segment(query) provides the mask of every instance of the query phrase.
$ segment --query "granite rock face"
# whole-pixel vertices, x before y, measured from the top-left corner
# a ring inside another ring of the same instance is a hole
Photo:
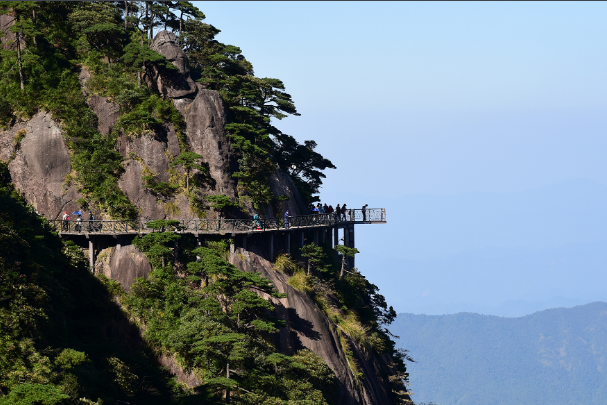
[[[32,204],[39,213],[50,219],[54,219],[63,211],[70,213],[80,208],[76,202],[81,196],[76,190],[74,186],[64,187],[65,178],[72,170],[68,151],[64,142],[61,130],[51,117],[50,113],[40,112],[32,117],[29,121],[17,123],[9,130],[0,133],[0,143],[1,147],[0,158],[5,161],[11,160],[9,164],[9,170],[14,184],[25,196],[28,203]],[[18,145],[14,145],[14,139],[19,131],[26,134]]]
[[[104,135],[108,135],[112,128],[116,123],[119,117],[119,106],[111,102],[105,97],[97,95],[89,95],[89,91],[85,83],[91,78],[90,72],[86,69],[82,68],[79,74],[79,78],[84,96],[88,96],[86,102],[90,109],[94,112],[98,119],[98,131]]]
[[[186,107],[185,121],[186,119],[188,141],[193,151],[203,156],[205,161],[208,165],[211,183],[207,185],[207,193],[215,195],[224,194],[230,197],[237,196],[235,180],[231,176],[235,169],[233,150],[226,137],[224,126],[226,122],[225,106],[218,92],[210,90],[201,90],[191,104]]]
[[[15,17],[6,14],[2,14],[0,17],[0,31],[2,31],[6,34],[0,40],[2,44],[3,49],[8,50],[16,50],[16,33],[9,31],[10,28],[13,24],[15,20]],[[21,45],[21,46],[23,50],[23,45]]]
[[[176,35],[168,31],[160,31],[156,35],[152,44],[151,48],[164,56],[176,66],[180,71],[163,75],[158,69],[154,69],[151,75],[150,82],[160,93],[166,97],[173,98],[179,98],[189,96],[193,96],[197,90],[197,86],[191,78],[190,73],[189,66],[186,54],[178,44]]]
[[[167,199],[155,195],[149,190],[145,188],[142,177],[146,168],[154,174],[158,181],[169,182],[169,157],[175,157],[179,152],[177,136],[169,123],[168,130],[158,133],[145,134],[135,138],[119,137],[119,152],[126,158],[124,165],[125,171],[120,178],[119,185],[131,201],[136,204],[140,211],[140,216],[145,219],[174,219],[189,218],[193,216],[189,211],[189,206],[186,198],[182,196]],[[177,211],[166,212],[165,203],[176,205]],[[129,158],[130,153],[136,155],[141,161]]]
[[[119,282],[124,289],[128,291],[136,278],[141,277],[147,277],[152,269],[150,263],[143,253],[138,250],[134,245],[126,245],[124,246],[119,245],[103,249],[99,254],[95,266],[95,272],[103,274],[107,277]]]

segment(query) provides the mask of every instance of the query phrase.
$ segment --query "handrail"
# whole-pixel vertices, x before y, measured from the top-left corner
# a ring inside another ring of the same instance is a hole
[[[291,216],[287,218],[231,219],[179,219],[179,224],[162,230],[191,233],[218,233],[264,231],[268,231],[284,229],[326,226],[334,226],[339,224],[374,223],[387,223],[385,209],[378,208],[376,209],[348,209],[344,215],[334,213],[330,214],[315,214],[299,216]],[[49,224],[54,231],[62,233],[83,233],[110,234],[145,233],[159,231],[146,227],[149,221],[139,220],[132,221],[124,220],[84,220],[80,221],[74,220],[65,221],[61,220],[48,220]]]

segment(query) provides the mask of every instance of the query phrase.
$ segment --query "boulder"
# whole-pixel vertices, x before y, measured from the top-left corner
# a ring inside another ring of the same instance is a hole
[[[165,97],[172,98],[193,97],[197,90],[197,86],[190,76],[189,66],[186,54],[178,44],[176,35],[168,31],[160,31],[154,39],[151,48],[164,56],[176,66],[180,71],[164,75],[163,76],[157,68],[152,69],[150,80],[150,84],[158,90]]]
[[[133,245],[126,245],[124,246],[118,245],[104,249],[98,254],[95,266],[95,272],[103,274],[107,277],[120,283],[127,292],[137,277],[147,277],[152,269],[151,265],[145,255],[141,252]]]
[[[54,219],[63,211],[72,212],[80,208],[76,202],[82,196],[76,191],[74,186],[64,187],[65,178],[72,170],[69,154],[63,139],[62,132],[49,113],[45,112],[39,112],[28,121],[18,123],[9,130],[0,133],[0,143],[1,147],[0,158],[5,161],[10,160],[9,169],[13,182],[17,189],[23,193],[28,203],[32,204],[39,213],[50,219]],[[25,130],[25,135],[18,145],[14,145],[14,140],[17,132]]]

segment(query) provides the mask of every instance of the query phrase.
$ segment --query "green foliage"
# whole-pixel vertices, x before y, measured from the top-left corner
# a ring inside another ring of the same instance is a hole
[[[229,122],[225,127],[233,146],[240,153],[239,170],[233,175],[239,179],[239,190],[250,197],[256,209],[269,204],[274,198],[269,188],[269,179],[278,167],[291,172],[306,199],[313,200],[312,194],[318,191],[324,177],[322,170],[334,167],[332,163],[313,150],[316,146],[315,141],[306,141],[305,146],[298,143],[293,137],[283,134],[272,123],[272,119],[280,120],[290,115],[299,115],[290,95],[286,93],[284,83],[277,79],[256,77],[253,72],[253,66],[242,54],[240,48],[218,42],[215,37],[220,31],[214,27],[199,20],[190,20],[185,24],[184,41],[184,49],[189,58],[191,68],[200,75],[200,81],[210,88],[219,92],[229,108]],[[294,164],[298,167],[292,170]]]
[[[275,353],[272,336],[284,323],[270,316],[274,305],[258,293],[277,298],[285,297],[276,291],[271,282],[257,273],[241,271],[228,262],[230,239],[208,241],[204,247],[195,247],[184,240],[180,261],[187,262],[184,270],[176,271],[171,260],[161,261],[162,254],[169,258],[169,246],[180,236],[167,232],[154,232],[136,240],[137,246],[147,255],[154,267],[151,277],[147,279],[137,279],[129,294],[121,299],[128,311],[145,324],[145,339],[163,351],[176,354],[178,361],[183,367],[194,371],[207,389],[219,395],[228,391],[233,404],[263,403],[285,403],[291,400],[322,404],[334,403],[335,381],[333,373],[319,357],[305,350],[292,357]],[[168,224],[157,220],[153,226],[160,230]]]
[[[20,74],[14,69],[19,55],[15,50],[0,50],[0,69],[4,74],[0,78],[0,121],[6,125],[18,118],[27,119],[39,111],[44,110],[51,112],[55,120],[59,122],[64,132],[67,146],[71,152],[72,166],[77,173],[74,178],[81,191],[89,200],[115,218],[134,218],[137,214],[136,209],[116,184],[123,171],[121,155],[115,151],[115,139],[105,138],[96,131],[97,119],[85,103],[78,78],[78,41],[82,33],[78,30],[88,25],[91,18],[107,18],[107,5],[89,3],[3,2],[1,13],[17,11],[19,21],[10,29],[22,33],[25,47],[21,56],[22,73],[24,78],[24,89],[20,88]],[[81,16],[69,18],[82,10]]]
[[[60,389],[52,385],[34,384],[25,383],[17,386],[13,389],[7,397],[3,398],[0,397],[0,405],[54,405],[65,404],[70,397],[62,392]]]
[[[221,195],[210,195],[203,198],[208,202],[212,204],[211,206],[214,210],[224,214],[231,209],[238,208],[239,204],[231,201],[230,197],[223,194]]]
[[[170,167],[181,166],[186,170],[186,191],[189,192],[189,188],[190,170],[197,170],[203,173],[207,172],[206,168],[202,166],[198,163],[203,157],[195,152],[187,151],[183,152],[171,162]]]
[[[46,223],[11,185],[6,162],[0,162],[0,396],[0,404],[55,404],[74,403],[81,397],[100,398],[110,404],[132,395],[136,403],[164,404],[179,401],[189,394],[172,383],[169,374],[158,366],[150,349],[137,338],[138,334],[115,303],[112,294],[124,294],[119,284],[101,276],[98,280],[89,271],[80,248],[72,242],[63,243]],[[125,366],[137,364],[137,370]]]

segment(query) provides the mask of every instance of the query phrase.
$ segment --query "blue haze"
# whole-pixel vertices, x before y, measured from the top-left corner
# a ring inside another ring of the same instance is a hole
[[[276,125],[299,140],[314,139],[319,143],[318,150],[337,164],[338,170],[328,172],[321,196],[324,201],[358,207],[365,203],[388,208],[388,225],[358,226],[355,243],[362,252],[356,265],[378,286],[399,312],[435,314],[469,311],[506,316],[519,316],[553,306],[570,306],[607,298],[601,287],[606,281],[607,205],[607,96],[606,2],[489,2],[196,2],[211,23],[221,30],[219,41],[240,46],[259,76],[282,78],[303,116],[289,117]]]

